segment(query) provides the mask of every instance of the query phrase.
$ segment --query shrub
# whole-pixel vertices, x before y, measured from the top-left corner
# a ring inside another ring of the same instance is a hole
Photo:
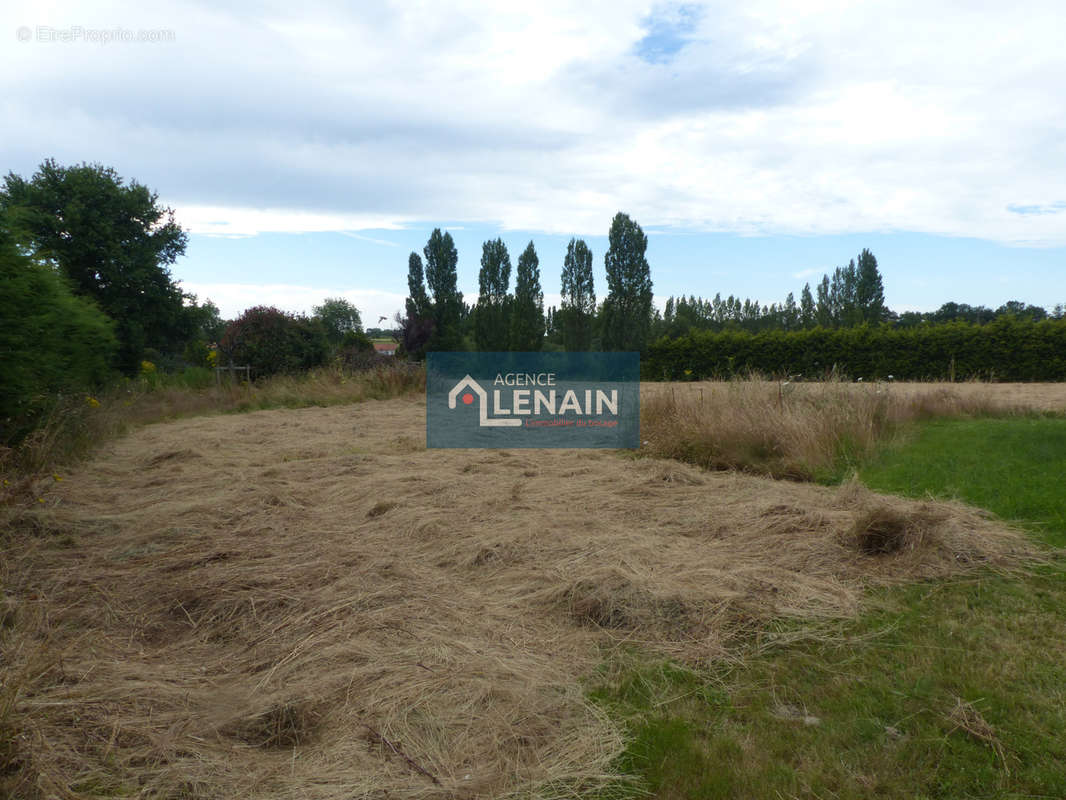
[[[281,311],[272,307],[258,306],[248,310],[228,325],[219,344],[221,365],[232,363],[239,366],[249,365],[255,377],[300,372],[325,363],[328,353],[328,344],[324,330],[317,321]]]
[[[117,346],[113,324],[91,300],[75,296],[64,279],[51,268],[20,253],[6,230],[0,229],[0,399],[0,443],[12,444],[24,437],[48,411],[60,395],[93,390],[108,381]]]

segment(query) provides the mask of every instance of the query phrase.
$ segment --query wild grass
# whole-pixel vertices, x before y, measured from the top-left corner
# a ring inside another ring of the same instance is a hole
[[[657,798],[872,797],[1066,797],[1066,621],[1066,566],[1061,555],[1044,565],[1012,574],[977,571],[966,576],[869,592],[865,613],[853,620],[831,622],[813,631],[809,623],[771,623],[743,658],[699,670],[653,660],[638,650],[606,660],[590,694],[613,718],[625,720],[629,743],[618,764],[638,781],[633,792],[649,791]],[[966,499],[1027,527],[1041,540],[1060,545],[1066,542],[1066,495],[1062,490],[1066,419],[1009,418],[928,421],[858,470],[871,487],[915,496]],[[890,520],[866,520],[875,531],[900,529]]]
[[[864,385],[833,381],[814,383],[775,382],[755,377],[724,382],[648,386],[641,398],[641,435],[649,455],[677,459],[709,469],[734,469],[777,478],[799,480],[837,480],[855,467],[908,423],[932,418],[975,417],[1032,413],[1008,398],[980,391],[964,391],[952,385],[901,386],[885,383]]]
[[[250,383],[225,379],[217,385],[213,371],[195,367],[173,375],[152,373],[130,380],[97,394],[58,398],[49,413],[16,448],[0,448],[0,474],[6,474],[10,483],[18,476],[49,471],[60,465],[67,465],[92,453],[98,446],[134,428],[151,423],[204,414],[241,412],[264,409],[338,405],[424,392],[425,376],[421,367],[399,362],[356,371],[335,367],[319,368],[303,374],[277,376]]]
[[[633,646],[687,663],[689,671],[736,660],[736,653],[777,618],[812,624],[857,615],[868,587],[973,571],[979,563],[1010,571],[1029,562],[1034,550],[1020,533],[960,505],[878,497],[856,485],[830,488],[587,450],[492,451],[427,450],[419,441],[426,422],[422,402],[410,398],[352,405],[190,418],[135,429],[56,481],[47,476],[0,516],[1,580],[18,613],[3,645],[0,682],[21,686],[10,717],[11,779],[55,796],[134,793],[163,797],[302,797],[312,785],[317,797],[505,797],[586,792],[612,778],[611,763],[624,748],[620,722],[589,701],[581,681],[608,652]],[[692,728],[668,721],[642,738],[658,764]],[[887,547],[865,548],[863,530],[873,520]],[[51,661],[31,667],[40,645]],[[677,763],[666,762],[662,780],[670,782]]]
[[[931,493],[940,497],[960,499],[973,505],[993,510],[1003,518],[1026,524],[1041,540],[1058,547],[1066,547],[1066,485],[1066,421],[1060,418],[1022,417],[990,420],[937,420],[926,423],[895,446],[886,449],[861,467],[862,480],[876,490],[914,497],[924,497]]]

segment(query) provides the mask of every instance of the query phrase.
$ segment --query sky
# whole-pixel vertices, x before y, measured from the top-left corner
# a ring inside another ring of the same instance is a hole
[[[421,251],[434,227],[450,231],[459,249],[459,288],[474,302],[482,242],[503,237],[514,261],[531,240],[538,252],[546,304],[557,304],[562,259],[571,236],[585,239],[594,252],[597,297],[606,294],[603,260],[611,218],[622,210],[644,227],[657,305],[673,294],[732,295],[777,303],[869,248],[879,260],[888,306],[897,311],[935,309],[947,300],[994,307],[1013,299],[1050,307],[1066,301],[1066,98],[1066,11],[1059,2],[817,0],[674,3],[591,0],[529,4],[478,2],[124,2],[8,2],[0,10],[0,170],[30,177],[44,159],[104,164],[154,190],[189,233],[187,251],[170,270],[185,290],[216,303],[227,318],[260,303],[305,313],[328,296],[349,298],[370,327],[404,307],[408,253]]]

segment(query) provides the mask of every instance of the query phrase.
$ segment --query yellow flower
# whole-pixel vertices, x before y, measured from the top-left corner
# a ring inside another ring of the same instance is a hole
[[[207,358],[208,366],[213,367],[217,366],[218,358],[218,353],[216,349],[211,349],[208,353]]]
[[[95,398],[91,396],[86,396],[86,404],[93,408],[97,408],[100,407],[100,402]]]
[[[55,481],[58,482],[62,480],[61,476],[57,474],[53,474],[52,476]]]
[[[146,360],[141,362],[141,373],[144,375],[148,375],[154,373],[156,370],[156,366],[151,362]]]
[[[38,498],[37,501],[38,503],[42,504],[46,501],[42,498]]]

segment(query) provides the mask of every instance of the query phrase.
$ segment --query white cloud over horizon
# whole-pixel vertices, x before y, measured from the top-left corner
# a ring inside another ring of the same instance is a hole
[[[211,301],[217,306],[223,319],[234,319],[249,308],[262,305],[271,306],[287,312],[310,315],[326,298],[342,298],[348,300],[359,310],[364,328],[382,327],[395,328],[394,314],[404,308],[405,296],[373,289],[343,289],[286,284],[218,283],[181,281],[182,290],[197,295],[198,302]],[[386,321],[378,321],[381,316],[387,317]]]
[[[158,191],[192,233],[246,237],[257,233],[393,229],[440,220],[496,223],[501,229],[592,235],[620,208],[648,227],[750,234],[822,234],[907,231],[1036,247],[1066,246],[1066,136],[1061,6],[1055,1],[1005,4],[754,0],[748,3],[547,2],[530,9],[493,3],[347,5],[327,1],[297,8],[282,3],[218,5],[192,0],[160,6],[63,0],[45,5],[15,2],[0,12],[10,43],[0,50],[5,167],[28,175],[44,157],[105,162]],[[26,25],[172,29],[176,40],[168,43],[15,42],[15,28]]]

